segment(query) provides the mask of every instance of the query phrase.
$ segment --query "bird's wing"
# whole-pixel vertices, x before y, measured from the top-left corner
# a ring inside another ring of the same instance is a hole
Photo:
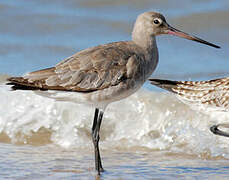
[[[229,107],[229,78],[224,78],[220,79],[216,79],[207,81],[174,81],[166,80],[154,79],[150,79],[151,83],[152,84],[164,89],[165,89],[174,93],[182,100],[188,104],[205,105],[212,107],[221,108],[221,110],[223,110],[227,111]]]
[[[63,90],[89,92],[106,88],[110,86],[114,86],[118,84],[122,81],[126,79],[130,78],[138,73],[141,61],[144,57],[139,55],[136,51],[137,47],[129,42],[118,42],[99,46],[81,51],[66,59],[58,64],[54,67],[50,68],[29,73],[23,77],[15,77],[9,78],[10,84],[24,86],[32,88],[46,89]]]

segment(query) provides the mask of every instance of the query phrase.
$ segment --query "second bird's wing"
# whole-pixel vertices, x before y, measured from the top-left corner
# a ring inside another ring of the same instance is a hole
[[[220,110],[224,111],[228,111],[229,109],[229,78],[220,78],[222,79],[217,79],[206,81],[175,81],[156,79],[150,79],[151,83],[152,84],[159,87],[167,90],[172,92],[176,94],[178,98],[188,104],[200,106],[202,105],[206,107],[213,108],[217,108]]]

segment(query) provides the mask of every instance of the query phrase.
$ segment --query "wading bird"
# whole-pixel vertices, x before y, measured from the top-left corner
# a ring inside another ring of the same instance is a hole
[[[217,111],[229,113],[229,78],[220,78],[222,79],[217,79],[206,81],[176,81],[157,79],[149,79],[152,85],[154,85],[167,90],[173,93],[175,93],[178,98],[185,103],[191,106],[199,107],[202,111]],[[229,128],[229,124],[217,124],[219,125],[214,125],[210,127],[211,132],[212,132],[217,135],[226,136],[224,137],[229,137],[229,133],[223,131],[218,128]]]
[[[95,167],[99,175],[103,170],[99,148],[99,135],[100,127],[105,109],[109,103],[120,100],[127,97],[137,91],[149,77],[155,69],[158,63],[158,51],[155,38],[157,35],[166,34],[175,35],[214,47],[219,49],[219,46],[213,44],[178,30],[170,26],[166,21],[163,15],[155,12],[146,12],[139,15],[135,23],[132,34],[132,41],[123,41],[106,44],[86,49],[79,52],[64,60],[55,66],[53,67],[29,73],[21,77],[12,77],[8,79],[9,83],[7,84],[12,85],[12,90],[37,90],[44,91],[48,97],[69,101],[73,101],[79,103],[92,104],[95,108],[94,118],[92,128],[92,138],[94,146],[95,156]]]

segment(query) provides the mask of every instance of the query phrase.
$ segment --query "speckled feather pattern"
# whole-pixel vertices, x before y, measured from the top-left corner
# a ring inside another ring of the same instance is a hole
[[[229,78],[221,78],[223,79],[218,79],[206,81],[176,81],[162,80],[152,79],[151,82],[152,84],[168,90],[176,94],[179,99],[190,105],[198,106],[202,106],[205,108],[213,110],[229,111]]]

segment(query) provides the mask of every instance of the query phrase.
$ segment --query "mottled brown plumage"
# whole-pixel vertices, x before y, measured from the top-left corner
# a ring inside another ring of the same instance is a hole
[[[142,49],[132,42],[117,42],[104,45],[102,45],[79,52],[68,58],[54,67],[43,70],[33,72],[28,74],[23,77],[13,77],[8,79],[12,83],[19,84],[25,86],[29,86],[34,88],[43,89],[74,91],[83,92],[91,92],[97,90],[101,90],[107,88],[111,86],[115,86],[120,83],[128,79],[140,79],[142,73],[138,66],[145,66],[147,62],[145,61],[144,52]]]
[[[199,107],[205,108],[205,111],[211,110],[224,111],[229,111],[229,78],[224,78],[220,79],[216,79],[207,81],[175,81],[156,79],[148,79],[152,82],[150,83],[159,87],[175,93],[179,99],[180,99],[184,102],[190,105],[193,105]]]
[[[210,111],[226,112],[227,114],[229,111],[229,78],[227,77],[225,78],[217,79],[206,81],[175,81],[156,79],[149,79],[153,85],[154,85],[167,90],[176,94],[176,95],[180,100],[189,105],[193,108],[201,111],[207,113]],[[225,132],[219,128],[229,128],[229,124],[227,123],[222,123],[224,124],[219,124],[211,126],[210,129],[214,134],[222,136],[229,137],[229,132]]]

